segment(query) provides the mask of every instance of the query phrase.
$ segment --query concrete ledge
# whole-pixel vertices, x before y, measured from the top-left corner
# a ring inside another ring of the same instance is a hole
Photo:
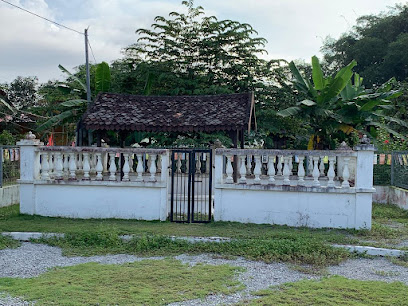
[[[375,256],[384,256],[399,257],[408,254],[408,252],[396,249],[379,248],[366,246],[342,245],[334,244],[333,243],[333,247],[346,249],[350,252],[355,252],[361,254],[365,254]],[[50,238],[56,237],[58,238],[62,238],[66,235],[63,233],[52,233],[30,232],[2,232],[1,235],[12,238],[12,239],[22,241],[30,241],[31,239]],[[208,242],[214,242],[218,243],[227,242],[231,241],[231,238],[223,237],[193,237],[183,236],[170,236],[169,238],[175,241],[180,240],[186,241],[191,243]],[[120,238],[125,241],[131,240],[136,235],[121,235]]]
[[[128,182],[124,181],[100,181],[90,180],[86,181],[80,180],[69,181],[59,180],[21,180],[17,180],[19,184],[45,185],[58,185],[81,186],[94,186],[117,187],[135,187],[158,188],[165,188],[167,183],[158,181],[154,182],[145,181],[141,182],[129,181]],[[148,179],[145,177],[146,181]]]
[[[66,235],[63,233],[52,233],[30,232],[2,232],[1,235],[9,237],[15,240],[24,241],[29,241],[32,239],[51,238],[55,237],[62,238]],[[191,236],[193,237],[185,236],[170,236],[169,238],[174,241],[179,240],[187,241],[191,243],[204,242],[228,242],[232,239],[224,237],[197,237]],[[135,237],[135,235],[121,235],[120,238],[124,241],[128,241]]]
[[[408,252],[396,249],[379,248],[366,246],[343,245],[341,245],[333,244],[332,247],[343,248],[351,252],[355,252],[361,254],[365,254],[375,256],[384,256],[399,257],[408,254]]]
[[[270,184],[266,185],[262,184],[237,184],[235,183],[231,184],[221,183],[217,183],[214,188],[223,189],[246,190],[263,190],[272,191],[295,192],[320,193],[334,193],[345,194],[368,193],[372,193],[376,192],[374,188],[359,188],[351,187],[347,188],[341,187],[328,187],[324,186],[314,187],[310,186],[280,185]]]
[[[1,188],[0,189],[0,207],[10,206],[10,205],[19,203],[20,201],[19,185],[15,185],[5,186]]]
[[[31,232],[2,232],[4,233],[0,233],[4,236],[9,237],[15,240],[24,241],[29,241],[32,239],[48,238],[59,237],[61,238],[65,236],[64,235],[63,233],[51,233]]]

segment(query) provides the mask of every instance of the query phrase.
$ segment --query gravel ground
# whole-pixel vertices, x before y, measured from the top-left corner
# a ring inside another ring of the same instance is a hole
[[[204,300],[192,300],[181,303],[175,303],[171,305],[207,305],[232,304],[244,299],[255,298],[249,293],[251,292],[288,282],[293,282],[303,279],[318,279],[317,275],[310,275],[292,270],[286,264],[280,263],[267,264],[262,262],[249,261],[242,258],[232,259],[215,258],[210,255],[191,256],[187,255],[180,255],[175,258],[191,265],[201,263],[217,265],[226,264],[245,268],[246,271],[237,275],[237,279],[246,286],[245,290],[231,295],[211,295]],[[33,277],[45,272],[50,268],[60,266],[70,266],[90,262],[96,262],[108,264],[119,264],[143,260],[145,258],[129,255],[114,255],[83,257],[64,257],[59,248],[39,244],[23,243],[21,247],[13,249],[0,250],[0,277],[18,277],[22,278]],[[408,284],[408,268],[395,265],[383,258],[374,259],[355,259],[349,260],[337,266],[328,267],[329,274],[341,275],[348,278],[363,280],[398,281]],[[20,299],[0,294],[0,306],[23,305],[32,305]],[[162,259],[162,257],[151,257],[148,259]]]

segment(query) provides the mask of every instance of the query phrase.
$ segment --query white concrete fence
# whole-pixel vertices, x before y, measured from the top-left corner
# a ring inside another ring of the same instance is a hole
[[[168,213],[167,193],[168,189],[168,151],[163,149],[115,148],[81,147],[47,147],[35,139],[27,139],[19,142],[21,149],[20,207],[21,213],[49,216],[55,216],[79,218],[116,218],[154,220],[166,220]]]
[[[347,228],[371,228],[371,211],[373,187],[372,180],[374,147],[370,145],[359,145],[354,150],[318,151],[217,149],[215,153],[214,175],[214,220],[219,221],[232,221],[256,223],[283,224],[295,226]],[[21,213],[78,218],[116,218],[154,220],[167,220],[170,210],[170,174],[169,151],[165,149],[76,147],[46,147],[31,135],[17,143],[21,148],[20,208]]]
[[[374,147],[370,145],[358,145],[355,150],[347,149],[332,151],[265,150],[216,149],[215,162],[215,201],[214,220],[233,221],[247,223],[263,223],[313,227],[356,228],[371,228],[371,214],[373,186],[373,157]],[[234,159],[238,164],[233,166]]]

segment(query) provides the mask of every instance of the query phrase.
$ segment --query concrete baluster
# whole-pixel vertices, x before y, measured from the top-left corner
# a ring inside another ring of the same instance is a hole
[[[95,158],[96,156],[96,168],[95,166],[96,173],[96,177],[95,179],[99,181],[103,180],[103,174],[102,176],[103,168],[102,157],[102,153],[96,153]]]
[[[275,177],[274,179],[275,173],[275,166],[274,164],[275,160],[275,156],[269,156],[268,163],[268,170],[267,174],[269,177],[269,183],[274,183],[275,181]]]
[[[283,171],[283,175],[284,179],[283,181],[283,185],[290,185],[290,164],[292,160],[292,157],[290,156],[285,156],[286,157],[283,157],[284,164]]]
[[[69,153],[69,172],[70,172],[69,176],[69,180],[76,180],[76,174],[77,166],[76,161],[77,157],[75,153],[71,152],[73,153]]]
[[[320,174],[318,165],[319,161],[319,157],[318,156],[314,156],[316,157],[313,157],[314,165],[312,174],[313,176],[313,185],[314,187],[318,187],[320,186],[319,177]]]
[[[127,153],[123,153],[124,162],[123,169],[123,176],[122,181],[127,181],[131,180],[129,178],[130,167],[129,162],[129,154]]]
[[[231,184],[233,183],[233,176],[232,178],[233,173],[233,169],[231,161],[232,157],[231,155],[227,155],[226,157],[227,161],[226,168],[226,175],[227,175],[226,179],[226,183]]]
[[[156,165],[156,161],[157,155],[155,154],[149,154],[149,160],[151,161],[149,169],[150,173],[150,177],[149,181],[152,182],[156,182],[156,172],[157,168]]]
[[[255,164],[254,173],[255,177],[254,180],[254,184],[260,184],[261,182],[260,175],[262,174],[261,169],[262,164],[261,161],[261,156],[257,155],[254,155],[254,160]]]
[[[328,187],[335,187],[334,179],[335,175],[335,169],[334,171],[335,161],[336,157],[334,156],[330,156],[328,157],[329,163],[329,167],[327,175],[329,179],[327,186]]]
[[[137,172],[137,176],[136,181],[140,182],[143,181],[143,174],[144,170],[143,163],[143,158],[142,154],[136,154],[137,158],[137,166],[136,170]]]
[[[342,175],[343,179],[343,181],[341,186],[344,188],[346,188],[350,187],[349,178],[350,178],[349,165],[350,158],[349,157],[345,157],[344,160],[344,166]]]
[[[109,170],[110,174],[109,179],[111,181],[116,181],[116,173],[117,169],[115,160],[116,154],[117,153],[109,153],[110,160],[109,163]]]
[[[63,168],[62,153],[59,152],[55,153],[55,155],[56,160],[55,163],[55,179],[58,180],[62,180],[63,178]]]
[[[247,162],[246,167],[247,171],[247,175],[251,175],[252,173],[252,155],[247,155]]]
[[[243,156],[240,156],[240,162],[239,175],[240,173],[239,183],[244,184],[246,184],[246,173],[247,169],[245,163],[246,156],[245,155],[241,155]]]
[[[50,179],[49,170],[49,160],[48,162],[49,157],[48,152],[41,152],[41,179],[44,180],[48,180]]]
[[[305,175],[304,162],[305,157],[304,156],[300,156],[298,157],[299,161],[298,168],[298,174],[297,172],[298,178],[298,185],[301,186],[305,186],[305,182],[304,179]]]
[[[84,174],[82,180],[90,180],[90,169],[91,169],[90,165],[89,154],[88,152],[84,152],[83,155],[83,170]]]
[[[96,165],[97,161],[96,159],[96,155],[95,153],[91,153],[89,154],[90,166],[90,176],[94,176],[96,173]]]

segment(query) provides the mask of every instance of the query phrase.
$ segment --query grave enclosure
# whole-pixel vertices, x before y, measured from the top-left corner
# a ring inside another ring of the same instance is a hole
[[[20,208],[22,213],[57,217],[84,218],[116,218],[146,220],[167,220],[187,222],[232,221],[247,223],[262,223],[295,226],[370,229],[373,186],[373,161],[374,147],[369,144],[361,144],[352,149],[329,151],[269,150],[239,149],[219,149],[191,154],[176,154],[172,150],[162,149],[80,147],[46,147],[32,135],[18,143],[21,149]],[[180,179],[176,188],[174,177],[178,175]]]

